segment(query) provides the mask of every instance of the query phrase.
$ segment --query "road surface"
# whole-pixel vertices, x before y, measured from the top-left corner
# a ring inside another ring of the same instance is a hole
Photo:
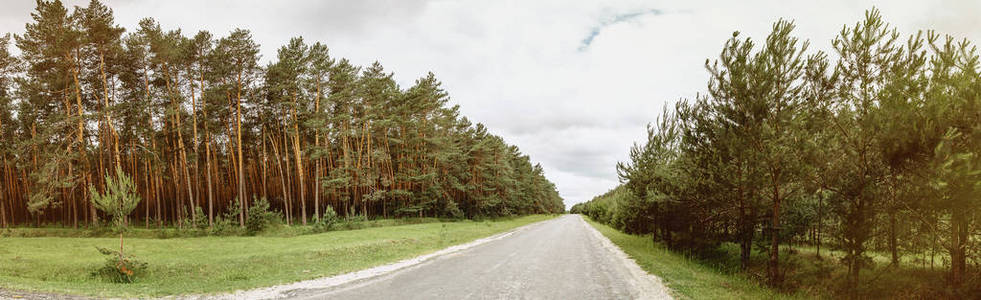
[[[289,293],[293,299],[670,299],[668,292],[659,279],[643,272],[638,266],[578,215],[566,215],[555,219],[532,225],[504,238],[444,256],[381,276],[328,289],[308,289],[294,290]]]

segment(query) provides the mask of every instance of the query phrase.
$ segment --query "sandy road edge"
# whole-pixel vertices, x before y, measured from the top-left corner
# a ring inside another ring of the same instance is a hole
[[[582,216],[578,218],[587,229],[599,240],[603,247],[619,260],[628,271],[631,278],[631,284],[640,292],[639,299],[674,299],[671,295],[671,290],[663,284],[661,278],[650,274],[645,271],[631,258],[610,240],[590,224],[584,220]]]
[[[301,281],[275,286],[236,291],[231,293],[204,295],[183,295],[162,297],[157,299],[273,299],[289,297],[291,291],[303,289],[322,289],[335,287],[358,281],[366,280],[395,272],[410,267],[418,265],[436,258],[468,249],[493,241],[505,238],[517,232],[552,221],[557,220],[561,216],[541,221],[514,228],[505,232],[482,238],[466,243],[452,246],[427,254],[367,269],[333,276]]]

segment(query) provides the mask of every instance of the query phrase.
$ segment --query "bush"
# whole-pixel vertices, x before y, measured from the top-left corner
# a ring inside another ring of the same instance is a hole
[[[271,225],[277,225],[281,223],[280,213],[269,210],[269,202],[264,197],[254,201],[252,205],[248,208],[245,223],[247,232],[251,235],[263,231]]]
[[[365,223],[368,219],[363,215],[359,215],[351,214],[344,218],[344,227],[347,229],[361,229],[366,227]]]
[[[109,282],[118,283],[130,283],[134,282],[136,278],[145,274],[147,267],[147,263],[141,261],[130,255],[123,255],[118,251],[108,249],[99,247],[96,247],[101,254],[108,256],[103,266],[92,273],[92,276],[101,277]]]
[[[446,201],[444,205],[443,211],[442,215],[449,218],[456,219],[460,219],[464,218],[464,213],[459,208],[455,201]]]
[[[340,219],[336,212],[331,206],[327,206],[323,214],[323,216],[315,219],[312,228],[313,232],[318,233],[325,232],[333,230],[337,226],[340,221]]]
[[[193,212],[195,218],[186,217],[180,222],[185,225],[181,229],[184,234],[199,235],[208,233],[208,216],[204,213],[202,207],[196,206]]]
[[[216,215],[214,220],[213,225],[208,233],[210,235],[217,236],[240,235],[243,233],[241,228],[238,225],[238,218],[236,214],[234,217],[223,216],[221,215]]]
[[[239,201],[235,200],[230,206],[226,207],[226,211],[222,214],[214,216],[213,224],[209,232],[210,235],[220,236],[235,235],[239,235],[244,234],[243,229],[238,225],[240,206]]]

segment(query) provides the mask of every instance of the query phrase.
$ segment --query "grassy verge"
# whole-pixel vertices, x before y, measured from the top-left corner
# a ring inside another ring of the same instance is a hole
[[[17,227],[0,229],[0,238],[9,237],[61,237],[84,238],[105,237],[110,238],[119,236],[112,228],[104,226],[87,228],[83,227],[78,229],[61,226],[47,226],[43,227]],[[187,228],[182,229],[170,226],[158,228],[154,225],[146,227],[141,223],[130,226],[126,233],[126,237],[139,238],[168,238],[197,237],[209,235],[207,231],[198,230]],[[442,222],[437,218],[400,218],[398,219],[376,219],[351,222],[342,220],[333,231],[416,224]],[[279,237],[287,237],[317,233],[311,225],[295,225],[289,226],[272,226],[259,233],[260,236]],[[244,232],[229,232],[224,236],[245,235]]]
[[[149,273],[134,283],[126,284],[108,283],[89,274],[103,264],[104,258],[94,247],[118,248],[118,238],[0,238],[0,288],[108,297],[133,297],[175,295],[193,293],[214,293],[281,284],[350,272],[421,255],[455,244],[460,244],[539,221],[550,219],[555,216],[535,215],[505,220],[476,222],[472,221],[445,222],[371,228],[287,237],[269,236],[243,237],[212,237],[157,239],[131,238],[126,240],[126,252],[149,263]]]
[[[808,298],[802,295],[789,295],[780,293],[759,285],[753,280],[738,274],[729,274],[719,269],[701,263],[669,250],[658,244],[654,244],[649,237],[626,234],[603,224],[587,219],[588,222],[620,248],[640,265],[645,271],[661,278],[672,291],[675,297],[690,299],[795,299]]]
[[[840,261],[845,255],[839,251],[823,248],[819,258],[815,248],[783,245],[781,249],[780,264],[785,279],[780,291],[762,285],[765,274],[767,254],[754,250],[751,255],[751,267],[745,271],[739,271],[739,250],[736,244],[724,243],[710,255],[696,258],[690,257],[668,249],[651,241],[650,236],[629,235],[588,219],[587,221],[634,259],[645,270],[664,279],[667,285],[681,298],[698,299],[806,299],[810,298],[829,299],[951,299],[976,298],[978,288],[968,288],[962,291],[955,291],[947,288],[944,279],[945,266],[931,267],[927,257],[907,255],[902,258],[899,266],[890,265],[889,256],[883,253],[868,252],[874,264],[862,269],[859,282],[853,286],[848,284],[847,269]]]

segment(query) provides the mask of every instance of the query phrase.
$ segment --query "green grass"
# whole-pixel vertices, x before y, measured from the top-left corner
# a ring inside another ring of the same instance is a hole
[[[961,291],[950,290],[944,282],[946,267],[939,264],[932,269],[922,256],[910,254],[904,255],[899,267],[890,265],[890,256],[886,253],[870,251],[866,254],[872,258],[874,265],[862,269],[858,284],[853,287],[848,284],[847,269],[841,262],[844,253],[822,247],[821,258],[816,257],[816,248],[785,245],[781,246],[780,265],[785,279],[780,291],[762,284],[766,271],[767,254],[754,250],[751,254],[751,267],[745,271],[739,271],[739,247],[732,243],[722,243],[710,256],[690,257],[668,249],[659,243],[652,242],[649,236],[641,236],[626,234],[608,226],[586,219],[596,228],[635,260],[646,271],[663,279],[679,298],[698,299],[931,299],[953,299],[976,298],[979,288],[968,288]]]
[[[790,295],[781,293],[762,286],[752,279],[739,274],[729,274],[719,269],[688,258],[652,242],[649,236],[641,236],[626,234],[603,224],[587,219],[588,222],[620,248],[640,265],[645,271],[661,278],[670,289],[675,297],[685,299],[808,299],[805,295]]]
[[[928,256],[923,263],[923,255],[907,254],[900,257],[899,266],[891,265],[891,254],[883,252],[870,251],[864,254],[872,258],[873,265],[862,269],[860,276],[860,284],[853,290],[845,292],[844,285],[847,280],[845,267],[840,261],[845,255],[842,251],[821,249],[821,260],[816,257],[816,247],[794,247],[799,258],[794,268],[795,272],[786,276],[792,280],[797,280],[796,285],[808,288],[810,293],[823,295],[828,298],[852,297],[862,299],[878,298],[883,299],[962,299],[977,292],[969,290],[957,291],[950,289],[945,281],[947,269],[941,262],[945,257],[936,256],[936,265],[930,268]]]
[[[112,228],[103,226],[90,228],[82,227],[78,229],[62,226],[44,226],[40,227],[17,227],[0,229],[0,238],[7,237],[83,237],[87,238],[98,237],[115,237],[119,235]],[[182,229],[171,226],[158,228],[153,224],[147,229],[142,222],[129,227],[125,236],[136,238],[167,238],[196,237],[210,235],[206,232],[186,228]],[[335,231],[379,227],[440,222],[440,218],[400,218],[398,219],[376,219],[353,222],[342,221],[336,225]],[[291,226],[273,226],[259,233],[258,236],[287,237],[316,233],[311,225],[299,225],[295,224]],[[244,230],[238,230],[242,232],[230,232],[222,236],[246,235]]]
[[[550,219],[555,216],[535,215],[496,221],[482,221],[436,222],[410,225],[379,227],[286,237],[275,236],[174,238],[166,239],[144,238],[126,238],[126,253],[136,256],[149,264],[148,274],[131,284],[110,283],[89,274],[104,263],[104,258],[94,247],[118,248],[118,238],[80,238],[46,237],[28,238],[12,237],[0,238],[0,288],[107,297],[137,297],[222,292],[281,284],[350,272],[425,254],[453,245],[467,242],[539,221]]]

